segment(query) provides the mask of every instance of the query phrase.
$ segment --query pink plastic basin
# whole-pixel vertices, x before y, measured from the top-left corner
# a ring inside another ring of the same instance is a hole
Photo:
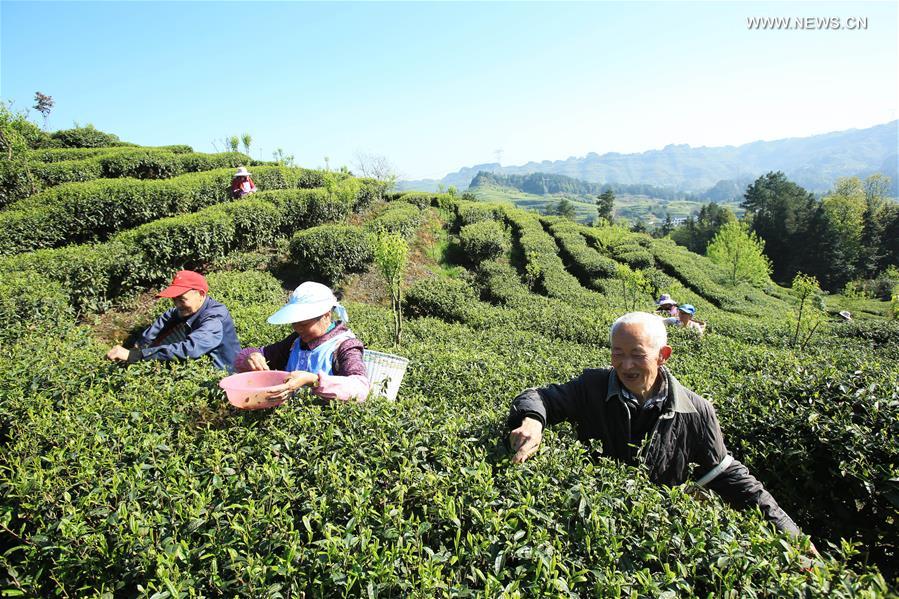
[[[229,402],[236,407],[242,409],[265,409],[279,406],[285,400],[270,400],[267,392],[284,383],[289,375],[287,371],[272,370],[270,371],[254,371],[236,374],[226,377],[219,382],[219,386],[224,389]]]

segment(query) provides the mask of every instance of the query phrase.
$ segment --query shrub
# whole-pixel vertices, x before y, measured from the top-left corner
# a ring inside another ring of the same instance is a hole
[[[306,274],[308,278],[322,282],[333,287],[339,285],[347,275],[364,271],[372,260],[372,249],[368,235],[361,227],[334,224],[316,226],[293,235],[290,246],[291,257],[295,262],[296,266]]]
[[[399,199],[415,205],[422,209],[430,206],[442,209],[451,209],[455,207],[458,201],[456,198],[445,193],[417,192],[404,192],[397,195],[395,199]]]
[[[28,153],[29,160],[48,163],[55,162],[80,160],[88,158],[117,153],[131,152],[137,149],[141,151],[153,152],[155,151],[181,154],[194,152],[192,148],[186,145],[170,145],[153,147],[143,146],[138,148],[130,147],[77,148],[54,148],[34,150]]]
[[[615,259],[620,261],[635,269],[645,269],[653,267],[655,263],[652,254],[644,249],[637,246],[625,246],[618,248],[613,248],[613,255]]]
[[[33,175],[40,184],[42,188],[60,185],[64,183],[88,181],[101,178],[103,174],[103,168],[98,159],[86,159],[68,162],[33,163],[30,167]]]
[[[509,249],[506,232],[500,224],[492,220],[488,220],[466,225],[460,231],[460,241],[462,248],[470,262],[475,265],[504,255]]]
[[[398,234],[407,239],[414,236],[420,224],[421,218],[421,213],[418,207],[400,200],[385,204],[375,217],[365,224],[368,230],[374,232],[381,230]]]
[[[602,255],[594,249],[588,246],[580,231],[585,228],[567,220],[559,220],[550,225],[550,230],[557,241],[565,257],[570,260],[573,269],[583,282],[589,282],[599,278],[610,278],[616,276],[617,264],[614,260]]]
[[[38,272],[49,279],[58,283],[69,296],[69,301],[78,313],[106,310],[109,306],[111,299],[136,287],[131,284],[132,278],[127,274],[135,272],[135,257],[132,250],[122,243],[111,242],[97,245],[75,245],[57,249],[37,251],[12,257],[0,259],[0,270],[6,278],[12,273]]]
[[[341,201],[334,201],[330,195],[323,189],[304,189],[300,190],[277,190],[258,192],[254,197],[261,200],[269,201],[278,207],[282,215],[282,232],[289,237],[298,230],[326,223],[345,219],[349,213],[349,207]]]
[[[504,208],[504,216],[517,238],[517,243],[525,260],[524,269],[533,273],[539,273],[539,289],[551,297],[573,301],[591,302],[595,300],[587,290],[582,287],[576,278],[567,271],[558,253],[558,246],[551,236],[545,231],[538,216],[516,208]]]
[[[74,314],[69,304],[69,298],[60,285],[33,271],[25,272],[8,273],[0,287],[0,342],[12,342],[34,331],[38,331],[46,335],[54,335],[62,327],[71,324]]]
[[[409,315],[413,317],[433,316],[449,322],[463,322],[470,321],[473,315],[471,306],[476,305],[478,300],[475,290],[467,283],[459,279],[453,279],[442,277],[435,277],[420,280],[411,286],[406,294],[405,303]]]
[[[112,179],[62,185],[16,203],[0,214],[0,256],[79,242],[104,240],[114,233],[160,218],[193,211],[230,199],[229,186],[232,173],[231,168],[189,174],[161,181],[141,181],[134,179]],[[308,185],[318,178],[308,170],[283,167],[260,167],[253,170],[258,173],[260,189],[281,189],[289,185]],[[339,196],[323,199],[314,195],[315,212],[328,221],[350,212],[352,203]]]
[[[214,294],[215,298],[227,305],[232,304],[261,305],[282,303],[285,298],[285,292],[277,281],[269,273],[248,271],[250,272],[213,272],[206,277],[210,288],[210,293]]]
[[[89,124],[83,127],[76,127],[72,129],[61,130],[51,133],[50,138],[69,148],[92,148],[112,146],[118,145],[122,143],[119,138],[115,135],[103,132],[97,129],[93,125]]]
[[[119,234],[107,243],[41,250],[0,259],[0,273],[38,271],[61,284],[78,312],[105,310],[114,298],[145,286],[165,281],[173,269],[192,266],[199,269],[208,263],[220,261],[232,251],[253,249],[267,244],[327,215],[343,211],[343,204],[336,200],[340,208],[328,209],[329,197],[321,190],[284,190],[258,193],[248,199],[209,207],[196,213],[162,219]]]
[[[474,202],[459,201],[458,215],[460,227],[483,221],[494,220],[497,216],[495,208],[493,205]]]
[[[362,212],[375,202],[383,200],[389,183],[370,178],[363,178],[358,180],[360,181],[360,187],[357,193],[353,210],[357,212]]]
[[[360,406],[298,398],[262,415],[230,409],[216,383],[223,376],[201,361],[168,364],[142,363],[126,369],[103,363],[103,348],[85,326],[51,338],[41,332],[25,336],[0,354],[0,509],[4,528],[3,573],[26,596],[102,595],[357,596],[529,596],[876,597],[893,593],[881,573],[861,562],[852,570],[855,539],[887,544],[895,535],[895,513],[887,504],[895,475],[896,367],[887,360],[858,374],[868,355],[852,359],[850,352],[823,353],[800,371],[805,356],[710,337],[677,353],[671,368],[682,381],[713,399],[730,448],[804,526],[823,515],[828,531],[847,530],[851,538],[833,549],[818,541],[825,556],[809,572],[805,541],[775,533],[755,512],[734,512],[713,495],[697,502],[682,489],[650,485],[646,470],[615,463],[582,448],[569,426],[547,429],[542,450],[523,466],[511,466],[500,442],[510,399],[524,388],[562,380],[608,361],[608,349],[595,342],[571,343],[536,329],[582,315],[563,301],[531,295],[533,309],[486,308],[470,290],[444,305],[490,315],[458,325],[427,317],[406,321],[404,354],[412,358],[396,404],[374,399]],[[261,324],[271,305],[257,311],[259,301],[279,303],[275,282],[254,272],[246,287],[226,297],[240,324],[256,313]],[[369,348],[382,349],[390,343],[387,310],[351,303],[352,327]],[[260,324],[242,331],[241,342],[275,339],[274,329]],[[419,284],[426,293],[447,283],[436,278]],[[849,514],[866,534],[856,537]],[[253,297],[257,284],[266,297]]]

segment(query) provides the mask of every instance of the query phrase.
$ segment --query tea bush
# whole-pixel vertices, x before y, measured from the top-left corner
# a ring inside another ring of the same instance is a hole
[[[315,280],[331,286],[338,286],[348,274],[362,272],[372,262],[372,247],[367,232],[359,226],[334,224],[317,226],[299,232],[292,237],[290,245],[291,258],[308,279]]]
[[[683,282],[705,271],[706,259],[687,253],[671,253],[670,291],[715,319],[702,340],[672,328],[670,368],[681,381],[714,402],[731,454],[746,463],[825,554],[809,569],[807,541],[779,535],[754,511],[733,511],[713,495],[697,501],[683,489],[650,485],[645,472],[596,457],[578,443],[570,426],[547,429],[543,449],[524,465],[512,466],[502,442],[508,404],[523,388],[566,380],[587,367],[608,365],[608,325],[620,312],[613,297],[583,287],[559,256],[565,225],[508,207],[501,213],[514,235],[511,256],[478,262],[475,276],[422,278],[407,291],[403,348],[392,347],[391,314],[382,308],[347,302],[353,329],[369,348],[401,353],[411,359],[397,402],[328,403],[301,395],[275,410],[250,414],[227,406],[209,362],[107,364],[90,328],[74,326],[66,303],[89,297],[99,304],[176,265],[266,243],[333,213],[346,215],[351,205],[325,191],[286,189],[144,225],[96,246],[72,246],[0,259],[2,319],[0,363],[0,590],[31,596],[99,595],[370,596],[578,596],[866,597],[895,596],[899,397],[899,330],[891,323],[846,323],[823,334],[806,350],[784,349],[781,320],[792,304],[749,286],[727,289],[726,310],[711,305]],[[265,272],[210,273],[211,295],[229,305],[244,347],[271,343],[287,332],[264,321],[286,298],[279,282]],[[290,242],[312,249],[311,264],[347,269],[365,243],[366,227],[390,208],[376,208],[363,226],[326,225],[299,232]],[[464,203],[448,197],[426,196],[452,220]],[[536,294],[524,282],[529,264],[543,269]],[[712,268],[698,284],[723,291]],[[605,252],[622,234],[612,231],[598,248]],[[192,254],[176,241],[187,235],[198,250]],[[649,295],[638,300],[654,309]]]
[[[375,211],[373,216],[366,224],[366,229],[373,233],[382,230],[398,234],[407,239],[411,238],[419,227],[421,220],[421,209],[417,206],[402,200],[397,200],[385,204]]]
[[[37,273],[8,273],[0,286],[0,344],[13,341],[35,331],[50,335],[54,334],[60,327],[71,321],[73,313],[68,301],[68,297],[60,285]]]
[[[412,317],[432,316],[448,322],[470,322],[480,317],[476,308],[478,302],[475,290],[464,280],[441,277],[434,277],[421,280],[417,282],[407,290],[405,298],[405,311]]]
[[[73,243],[105,240],[115,232],[175,214],[192,212],[213,204],[230,201],[229,185],[233,171],[228,168],[200,173],[195,173],[158,181],[144,181],[132,179],[117,179],[65,184],[13,204],[0,213],[0,256]],[[260,190],[314,186],[321,181],[316,172],[282,167],[258,167],[253,172]]]
[[[617,270],[617,263],[612,259],[602,255],[594,249],[588,246],[580,231],[582,227],[566,219],[561,219],[550,225],[550,230],[559,245],[562,255],[570,261],[573,270],[583,282],[589,282],[599,278],[609,278],[614,277]]]
[[[102,311],[109,307],[111,300],[144,287],[162,282],[170,277],[172,271],[181,268],[201,269],[206,264],[220,259],[232,251],[253,249],[337,214],[344,215],[348,207],[339,200],[337,207],[329,207],[330,198],[313,190],[259,193],[247,199],[210,207],[195,213],[157,220],[119,234],[105,244],[76,245],[48,250],[41,250],[0,259],[0,272],[39,272],[60,283],[78,312]]]
[[[82,326],[54,340],[29,334],[0,357],[0,427],[4,451],[0,455],[0,520],[7,531],[0,556],[0,578],[6,588],[33,596],[169,594],[256,596],[286,595],[477,596],[883,596],[890,591],[877,571],[850,568],[847,555],[836,553],[807,573],[802,543],[774,533],[755,513],[732,511],[714,497],[699,503],[681,490],[650,485],[644,471],[589,456],[565,426],[548,430],[543,450],[523,466],[512,466],[499,440],[509,400],[522,388],[573,375],[584,366],[606,362],[609,351],[503,327],[474,328],[423,317],[407,322],[405,353],[413,357],[397,403],[374,399],[364,404],[327,403],[299,397],[268,413],[243,413],[228,407],[215,383],[220,376],[204,362],[142,363],[126,369],[102,363],[103,349]],[[236,313],[270,301],[266,309],[280,305],[274,284],[255,272],[243,287],[236,272],[211,281]],[[389,344],[389,314],[383,309],[349,303],[353,327],[370,348]],[[244,345],[269,341],[273,329],[262,324],[242,331]]]
[[[458,201],[455,197],[445,193],[413,192],[405,192],[397,195],[395,199],[399,199],[415,205],[422,209],[431,206],[436,208],[447,209],[454,208]]]
[[[457,208],[459,227],[463,227],[472,224],[484,221],[496,220],[502,218],[502,214],[498,205],[479,202],[472,202],[460,200]]]
[[[513,246],[517,245],[524,260],[524,268],[527,269],[530,263],[532,271],[539,273],[538,289],[550,297],[580,302],[589,302],[593,296],[582,287],[576,278],[567,272],[558,254],[558,247],[553,239],[544,229],[538,216],[515,208],[506,208],[504,214],[506,221],[511,227],[514,235]]]
[[[89,124],[82,127],[77,126],[71,129],[61,130],[56,131],[50,134],[51,140],[59,144],[63,147],[74,148],[92,148],[121,145],[125,144],[115,135],[101,131]]]
[[[459,238],[463,250],[470,261],[475,264],[504,255],[509,249],[506,232],[500,224],[492,220],[483,220],[462,227]]]
[[[125,153],[135,151],[135,147],[117,146],[89,148],[52,148],[33,150],[28,153],[29,160],[40,162],[57,162],[78,160],[116,153]],[[186,145],[170,145],[166,146],[140,146],[139,149],[143,151],[158,151],[169,152],[177,154],[192,153],[193,147]]]
[[[79,182],[102,178],[119,178],[158,179],[169,178],[186,173],[198,172],[250,164],[253,160],[245,155],[238,153],[205,154],[201,153],[175,153],[160,150],[127,148],[126,151],[113,152],[77,160],[50,162],[38,162],[31,165],[32,172],[45,188],[69,182]]]

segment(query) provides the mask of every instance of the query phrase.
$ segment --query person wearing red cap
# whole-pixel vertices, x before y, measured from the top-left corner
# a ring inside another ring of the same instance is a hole
[[[135,347],[130,350],[118,344],[107,352],[106,359],[130,363],[145,360],[196,359],[208,354],[216,367],[233,373],[233,362],[240,348],[232,318],[226,306],[208,296],[208,284],[202,275],[194,271],[182,270],[175,275],[170,285],[159,293],[157,297],[171,298],[175,306],[161,315],[151,326],[144,330]]]

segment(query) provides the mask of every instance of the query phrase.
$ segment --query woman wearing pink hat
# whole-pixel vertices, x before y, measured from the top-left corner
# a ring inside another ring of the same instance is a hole
[[[290,375],[286,382],[271,392],[271,400],[286,399],[300,387],[308,386],[315,395],[328,399],[365,401],[371,386],[362,360],[364,347],[345,323],[348,319],[346,311],[328,287],[319,283],[305,281],[292,293],[287,304],[267,319],[270,324],[290,324],[294,332],[278,342],[261,348],[245,348],[238,353],[234,365],[237,372],[274,369],[290,371]],[[335,320],[332,314],[340,319]]]
[[[244,167],[240,167],[232,178],[231,187],[231,195],[233,199],[238,199],[256,192],[257,190],[256,186],[251,177],[251,173]]]

